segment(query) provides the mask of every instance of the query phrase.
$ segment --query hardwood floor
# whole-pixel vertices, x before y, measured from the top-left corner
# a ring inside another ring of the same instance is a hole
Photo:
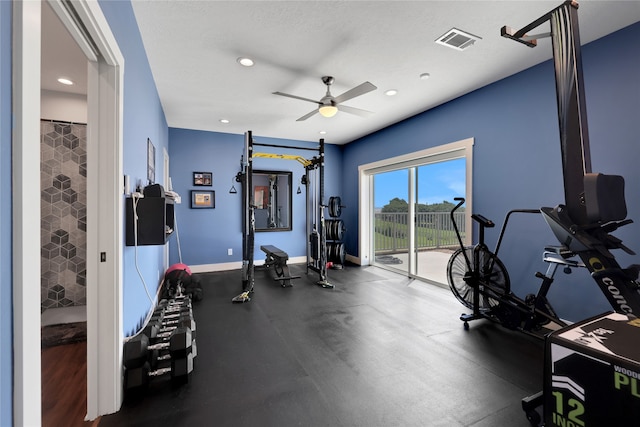
[[[56,346],[43,349],[41,354],[42,374],[42,427],[76,426],[83,427],[95,427],[99,425],[100,418],[92,422],[85,422],[86,408],[86,390],[87,386],[86,369],[86,342]]]

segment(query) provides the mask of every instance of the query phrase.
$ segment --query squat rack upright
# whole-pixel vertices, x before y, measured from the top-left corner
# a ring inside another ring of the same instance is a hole
[[[258,143],[253,140],[252,131],[247,131],[244,135],[244,150],[241,160],[241,169],[236,175],[235,180],[241,184],[243,217],[242,224],[242,251],[243,255],[242,268],[242,292],[233,298],[231,302],[249,302],[254,285],[255,213],[256,208],[253,191],[253,158],[271,158],[295,160],[302,164],[306,170],[302,178],[302,182],[305,186],[306,203],[305,208],[307,244],[307,259],[306,270],[309,275],[309,269],[319,274],[316,284],[324,288],[331,288],[335,287],[327,279],[327,257],[326,232],[324,214],[324,209],[328,206],[324,205],[324,139],[319,139],[319,145],[315,148],[290,146],[274,144]],[[295,155],[264,153],[254,152],[254,146],[317,151],[318,155],[308,159]]]

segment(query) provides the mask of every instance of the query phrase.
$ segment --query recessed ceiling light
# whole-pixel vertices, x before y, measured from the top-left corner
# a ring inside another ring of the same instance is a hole
[[[62,84],[67,85],[72,85],[75,83],[69,79],[65,78],[58,78],[57,81]]]
[[[390,89],[385,92],[385,95],[389,96],[393,96],[397,94],[398,92],[398,91],[394,89]]]
[[[220,119],[219,121],[224,124],[227,124],[231,122],[227,119]]]
[[[425,80],[430,78],[430,74],[428,73],[423,73],[419,75],[420,79]]]
[[[247,57],[239,57],[238,59],[237,57],[237,62],[242,65],[246,67],[250,67],[254,65],[254,61],[251,59]]]
[[[319,131],[319,134],[324,135],[328,132],[325,131]]]

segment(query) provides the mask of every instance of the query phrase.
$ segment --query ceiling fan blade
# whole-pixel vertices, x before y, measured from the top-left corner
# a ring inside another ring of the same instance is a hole
[[[314,109],[314,110],[299,118],[295,121],[303,121],[309,118],[317,113],[318,113],[318,109]]]
[[[360,116],[361,117],[368,117],[375,113],[370,111],[352,107],[347,106],[339,104],[340,105],[337,105],[338,110],[344,112]]]
[[[371,83],[367,81],[353,88],[334,98],[336,103],[340,103],[356,97],[377,89],[377,87]]]
[[[284,93],[280,92],[273,92],[273,94],[301,100],[311,102],[317,104],[322,104],[318,101],[314,100],[311,99],[298,96]]]

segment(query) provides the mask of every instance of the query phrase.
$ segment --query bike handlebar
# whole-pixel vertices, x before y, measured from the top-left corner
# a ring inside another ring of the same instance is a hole
[[[452,216],[454,212],[462,206],[465,202],[465,198],[461,197],[456,197],[455,196],[454,201],[458,201],[458,203],[451,211]]]
[[[454,215],[455,211],[461,207],[465,202],[465,198],[461,197],[455,197],[453,201],[458,201],[458,203],[450,212],[450,218],[457,238],[466,262],[468,269],[471,270],[471,264],[469,259],[464,248],[464,244],[455,220]]]

